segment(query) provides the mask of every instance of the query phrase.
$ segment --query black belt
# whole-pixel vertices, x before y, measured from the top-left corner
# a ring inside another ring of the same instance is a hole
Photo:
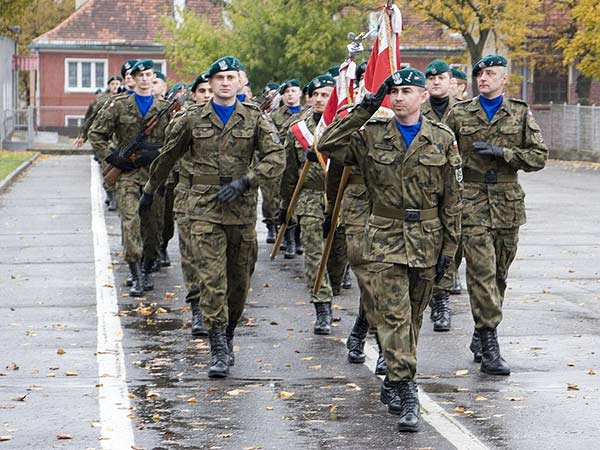
[[[489,170],[484,173],[479,173],[465,168],[463,182],[480,183],[491,184],[504,183],[508,183],[517,182],[518,178],[517,174],[513,174],[499,173],[495,170]]]
[[[374,204],[373,207],[372,214],[374,215],[392,219],[401,220],[408,222],[420,222],[420,221],[433,219],[438,217],[438,208],[420,209],[407,209],[387,207],[382,205]]]
[[[365,181],[363,176],[359,175],[350,175],[348,179],[347,185],[348,184],[365,184]]]
[[[189,175],[190,185],[210,185],[223,186],[229,184],[234,180],[244,175],[240,175],[239,177],[228,176],[208,175],[199,174]]]

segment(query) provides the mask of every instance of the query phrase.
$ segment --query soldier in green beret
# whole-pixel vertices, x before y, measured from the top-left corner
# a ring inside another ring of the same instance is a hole
[[[211,100],[213,96],[213,92],[208,79],[208,72],[204,72],[197,76],[191,86],[190,89],[192,97],[195,103],[204,104]]]
[[[139,60],[135,59],[125,61],[121,67],[121,75],[124,80],[125,87],[126,87],[129,93],[133,93],[135,86],[135,81],[131,74],[131,70]]]
[[[387,365],[387,375],[381,388],[381,401],[388,406],[389,412],[400,416],[399,431],[417,431],[419,424],[419,404],[416,381],[416,350],[423,312],[431,297],[434,281],[442,278],[456,250],[460,231],[461,189],[461,161],[452,132],[444,125],[421,115],[420,108],[427,98],[424,74],[415,69],[408,68],[396,72],[383,83],[375,95],[367,94],[359,106],[342,119],[325,130],[318,145],[320,151],[343,165],[358,166],[365,180],[372,206],[365,232],[364,256],[367,260],[373,296],[375,322]],[[372,117],[388,93],[394,118]]]
[[[154,165],[140,202],[141,212],[152,206],[154,194],[178,160],[190,186],[186,205],[190,228],[194,270],[199,290],[195,298],[189,298],[193,311],[199,307],[209,336],[211,359],[208,376],[212,378],[228,377],[230,367],[234,364],[233,342],[235,330],[243,312],[257,255],[256,227],[257,187],[279,177],[284,167],[283,150],[277,132],[269,121],[253,103],[237,101],[236,96],[241,86],[240,73],[242,66],[237,58],[226,56],[215,61],[209,68],[208,77],[214,96],[210,103],[193,105],[187,108],[174,124],[163,152]]]
[[[167,86],[167,78],[163,73],[159,71],[154,71],[155,77],[152,82],[152,92],[155,97],[160,98],[165,97],[168,89]]]
[[[521,100],[509,99],[503,95],[504,87],[508,80],[507,59],[498,55],[488,55],[474,65],[472,74],[477,83],[480,95],[472,99],[455,104],[445,122],[454,131],[464,164],[464,200],[462,241],[466,262],[467,284],[475,326],[471,347],[476,362],[481,362],[481,372],[496,375],[510,375],[510,367],[501,356],[497,335],[497,328],[502,319],[502,309],[508,272],[517,252],[519,227],[525,223],[524,191],[518,181],[518,170],[529,172],[541,170],[545,165],[548,153],[540,129],[526,103]]]
[[[453,67],[451,70],[452,78],[450,88],[450,95],[457,101],[461,101],[465,99],[467,95],[467,88],[468,82],[466,73],[458,69]]]

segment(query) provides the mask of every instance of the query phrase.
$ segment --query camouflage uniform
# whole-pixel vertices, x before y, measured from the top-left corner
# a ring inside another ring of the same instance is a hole
[[[310,290],[312,303],[330,303],[333,295],[328,275],[324,274],[320,290],[316,295],[312,292],[324,248],[322,225],[324,219],[325,183],[325,175],[319,163],[310,163],[310,168],[299,195],[298,202],[294,213],[298,218],[298,222],[302,229],[304,248],[304,259],[305,279]],[[300,172],[306,160],[305,150],[289,130],[285,142],[286,166],[281,183],[282,208],[287,209],[299,177]],[[313,133],[317,125],[311,108],[301,115],[300,120],[305,120],[308,129]]]
[[[416,372],[416,350],[423,312],[431,297],[436,263],[440,254],[453,257],[456,250],[460,228],[461,191],[460,178],[461,163],[452,134],[445,126],[423,118],[421,128],[408,150],[393,118],[370,118],[370,112],[359,106],[339,122],[335,122],[324,132],[318,147],[321,152],[346,165],[357,165],[363,176],[373,205],[365,231],[363,256],[367,260],[377,317],[377,328],[388,368],[387,378],[391,383],[414,379]]]
[[[167,177],[176,162],[180,159],[181,169],[180,179],[188,179],[190,187],[185,208],[189,222],[194,269],[193,274],[199,278],[192,284],[199,287],[200,304],[205,325],[208,330],[223,329],[230,322],[237,323],[242,314],[257,256],[256,224],[257,186],[279,178],[283,169],[283,153],[279,138],[272,125],[253,104],[238,101],[230,119],[224,127],[211,103],[190,106],[176,123],[162,153],[153,165],[152,175],[143,191],[153,193]],[[251,180],[251,188],[238,199],[228,204],[219,204],[216,198],[221,186],[245,175]]]
[[[158,201],[153,205],[151,210],[141,218],[138,212],[138,205],[141,191],[149,176],[149,169],[145,166],[129,172],[123,172],[116,183],[116,189],[119,201],[118,208],[122,224],[122,238],[124,249],[124,257],[126,262],[153,261],[157,258],[160,243],[157,239],[158,233],[158,219],[162,213],[162,202]],[[148,121],[167,105],[165,101],[156,98],[144,118],[140,113],[133,95],[121,94],[112,98],[112,102],[103,107],[88,133],[89,141],[102,160],[106,159],[111,153],[110,143],[113,135],[118,148],[123,148],[136,137]],[[160,122],[153,130],[147,140],[148,144],[162,144],[165,136],[165,129],[170,118],[166,115],[161,118]]]
[[[519,227],[526,222],[523,190],[518,182],[517,170],[529,172],[543,169],[547,156],[547,151],[540,130],[526,103],[520,100],[504,98],[499,109],[490,122],[477,97],[454,105],[447,119],[447,124],[455,132],[464,166],[464,203],[462,237],[465,257],[467,262],[467,284],[476,329],[495,329],[502,319],[502,307],[508,270],[517,252]],[[484,141],[503,146],[505,154],[504,160],[479,155],[472,150],[475,141]]]

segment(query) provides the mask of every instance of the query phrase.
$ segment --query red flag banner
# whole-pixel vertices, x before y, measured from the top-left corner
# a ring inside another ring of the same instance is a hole
[[[325,111],[322,116],[322,120],[328,125],[332,122],[338,110],[345,105],[351,103],[354,98],[354,82],[356,78],[356,63],[348,57],[340,67],[339,74],[335,87],[328,101]],[[340,115],[342,118],[348,111],[344,111]]]

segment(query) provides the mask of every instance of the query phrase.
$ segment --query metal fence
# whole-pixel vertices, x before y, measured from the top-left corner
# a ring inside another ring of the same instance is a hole
[[[560,104],[551,104],[546,107],[539,107],[534,110],[534,117],[542,129],[542,133],[547,146],[551,149],[567,151],[591,151],[600,153],[600,106],[588,106]]]

